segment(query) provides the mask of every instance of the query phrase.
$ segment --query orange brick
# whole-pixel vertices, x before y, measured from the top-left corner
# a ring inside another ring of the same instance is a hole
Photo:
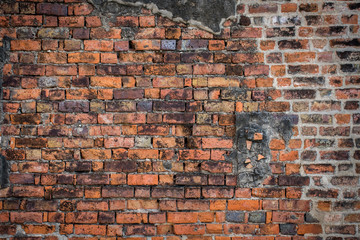
[[[86,22],[86,26],[89,27],[93,28],[94,27],[101,27],[102,25],[101,20],[99,16],[88,16],[90,17],[86,17],[85,22]]]
[[[241,210],[246,211],[259,210],[260,208],[260,201],[258,200],[229,200],[228,203],[228,210]]]
[[[89,65],[80,65],[79,68],[79,75],[84,76],[96,75],[95,74],[95,66]]]
[[[214,51],[224,50],[225,48],[225,42],[222,40],[209,40],[209,50]]]
[[[139,18],[136,16],[119,16],[121,17],[117,17],[116,20],[117,21],[116,24],[117,26],[126,27],[137,27],[139,24]]]
[[[214,220],[214,213],[212,212],[199,212],[199,221],[203,223],[207,223],[215,221]]]
[[[84,40],[84,46],[86,51],[112,51],[113,49],[113,41],[109,40]]]
[[[272,139],[269,145],[270,149],[273,150],[280,150],[285,149],[285,144],[284,140],[278,139]]]
[[[206,230],[208,234],[222,234],[223,232],[223,228],[222,224],[206,224]]]
[[[23,227],[26,234],[49,234],[55,232],[55,226],[47,225],[24,225],[24,227]]]
[[[118,62],[117,55],[116,53],[101,53],[101,63],[116,63]]]
[[[282,161],[294,161],[298,159],[299,157],[298,151],[292,151],[288,152],[280,152],[279,160]]]
[[[20,15],[15,15],[11,16],[11,25],[16,26],[40,26],[42,23],[42,16],[21,15]]]
[[[202,147],[205,148],[232,148],[233,144],[233,141],[231,139],[227,140],[228,139],[210,138],[202,138]]]
[[[107,31],[106,29],[102,28],[92,28],[90,32],[90,37],[93,39],[120,39],[121,37],[121,29],[119,29],[109,28],[111,29]]]
[[[135,34],[135,39],[164,39],[165,37],[165,29],[163,28],[140,28],[136,35]]]
[[[75,17],[59,17],[59,26],[62,27],[84,27],[84,19],[86,19],[82,16],[79,16]]]
[[[225,65],[223,64],[200,64],[202,65],[196,64],[198,65],[194,65],[194,74],[197,75],[216,75],[221,74],[219,75],[225,74]]]
[[[181,212],[175,213],[177,212],[168,212],[167,214],[167,218],[169,223],[196,223],[198,220],[198,213],[196,212]]]
[[[88,15],[92,13],[90,12],[92,12],[94,8],[93,9],[92,5],[88,4],[77,4],[72,7],[74,7],[73,12],[74,10],[74,15]]]
[[[41,41],[39,40],[12,40],[11,43],[11,50],[16,51],[40,51],[41,49]]]
[[[166,65],[145,65],[144,67],[144,71],[145,75],[155,75],[170,76],[174,76],[175,74],[175,65],[173,64],[168,64]]]
[[[336,123],[339,124],[348,124],[350,123],[351,115],[349,114],[335,114]]]
[[[81,154],[84,159],[110,159],[111,157],[111,150],[107,150],[93,149],[83,149],[82,151],[81,149]]]
[[[314,60],[316,55],[315,52],[296,52],[294,53],[285,53],[285,60],[287,63],[300,62],[309,62]]]
[[[39,53],[38,56],[38,62],[41,63],[56,63],[60,64],[65,63],[67,62],[67,58],[66,53],[61,53],[52,52],[48,53]]]
[[[265,41],[261,41],[260,44],[260,48],[265,51],[268,50],[273,50],[275,47],[275,41],[267,40]]]
[[[46,74],[47,76],[51,76],[62,75],[62,76],[67,75],[77,75],[77,67],[74,65],[68,66],[70,65],[62,65],[64,66],[59,65],[57,66],[46,66]]]
[[[153,146],[156,148],[180,148],[184,146],[184,139],[169,137],[167,138],[153,138]]]
[[[300,172],[300,165],[298,164],[286,164],[286,167],[285,171],[287,175],[295,174],[299,174]]]
[[[154,27],[155,25],[155,17],[153,16],[141,16],[140,15],[139,20],[140,27]]]
[[[130,149],[129,152],[129,158],[132,159],[157,159],[158,157],[158,150],[152,149]]]
[[[298,229],[297,232],[299,235],[310,234],[321,234],[322,232],[322,226],[319,224],[300,224],[302,225],[298,225]]]
[[[203,225],[199,225],[181,224],[182,225],[178,224],[174,225],[174,233],[177,235],[201,235],[205,234],[205,226]]]
[[[137,50],[143,51],[146,50],[160,50],[160,40],[135,40],[131,41],[136,51]]]
[[[297,8],[297,4],[295,3],[284,3],[286,4],[282,4],[281,7],[281,12],[296,12]]]
[[[157,185],[158,183],[158,175],[142,174],[134,175],[136,174],[130,174],[132,175],[128,175],[128,185]]]
[[[272,66],[271,67],[271,74],[275,77],[280,77],[285,75],[286,73],[286,66],[284,65],[274,65]]]
[[[11,93],[12,99],[17,100],[25,100],[34,99],[38,99],[40,98],[41,90],[39,89],[16,89],[18,90],[13,90],[12,95]]]
[[[145,199],[147,200],[128,200],[127,203],[127,209],[131,209],[135,210],[142,209],[158,209],[159,205],[157,200],[151,200]]]
[[[91,77],[91,81],[90,82],[91,86],[98,87],[115,88],[121,88],[122,86],[122,78],[120,77],[113,77],[107,76],[101,77],[97,76],[95,77]]]
[[[106,225],[80,225],[76,224],[75,227],[75,234],[85,234],[98,235],[105,236],[106,234]]]

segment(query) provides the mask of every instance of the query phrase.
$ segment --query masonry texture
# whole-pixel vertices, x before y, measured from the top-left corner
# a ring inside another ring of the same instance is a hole
[[[212,1],[198,0],[137,1],[79,0],[1,0],[0,4],[1,136],[0,176],[0,239],[68,239],[197,240],[360,240],[360,107],[360,42],[359,15],[360,5],[357,1],[235,0]]]

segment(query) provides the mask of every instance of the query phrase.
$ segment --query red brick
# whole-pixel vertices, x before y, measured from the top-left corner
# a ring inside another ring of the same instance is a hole
[[[20,15],[13,15],[15,16],[11,16],[11,25],[14,26],[18,26],[16,27],[23,26],[41,26],[42,22],[42,16]]]
[[[59,26],[62,27],[84,27],[84,18],[83,16],[77,17],[68,16],[64,17],[59,17]]]
[[[250,211],[259,210],[260,208],[260,201],[258,200],[229,200],[228,203],[228,210],[235,210]]]
[[[275,150],[280,150],[285,149],[285,142],[283,140],[277,139],[272,139],[269,146],[270,146],[270,149]]]
[[[48,76],[65,75],[77,75],[77,67],[74,65],[59,65],[61,66],[57,65],[59,66],[46,66],[46,75]]]
[[[14,186],[12,192],[12,196],[17,197],[40,197],[40,198],[44,197],[44,187],[30,186],[25,186],[27,187],[21,186]]]
[[[165,29],[163,28],[141,28],[137,33],[135,36],[136,39],[161,39],[165,38]]]
[[[158,150],[152,149],[130,149],[129,152],[129,158],[134,159],[154,159],[158,158]]]
[[[197,75],[212,75],[225,74],[225,65],[223,64],[203,64],[201,65],[195,65],[194,68],[194,74]]]
[[[121,16],[116,18],[116,26],[125,27],[137,27],[139,24],[139,18],[136,16]]]
[[[281,198],[285,196],[285,190],[280,188],[253,188],[252,191],[252,196],[266,198]]]
[[[142,175],[128,175],[128,184],[131,185],[157,185],[158,183],[158,175],[140,174]]]
[[[146,50],[160,50],[160,40],[132,40],[131,43],[134,46],[135,50],[145,51]]]
[[[49,234],[55,232],[55,226],[47,225],[25,225],[24,228],[25,233],[28,234]]]
[[[90,32],[90,38],[95,39],[120,39],[121,37],[121,29],[117,29],[111,28],[108,30],[107,30],[103,28],[92,28]]]
[[[81,154],[84,159],[110,159],[111,157],[111,150],[107,150],[93,149],[87,149],[85,150],[81,150]]]
[[[83,234],[100,235],[105,236],[106,234],[106,226],[104,225],[80,225],[76,224],[75,227],[75,234]]]
[[[39,40],[12,40],[11,43],[11,50],[16,51],[40,51],[41,49],[41,41]]]
[[[233,144],[233,142],[234,141],[230,140],[215,138],[202,138],[202,147],[205,148],[232,148]]]
[[[174,76],[175,74],[175,65],[171,64],[166,64],[168,65],[145,65],[144,67],[144,71],[145,75],[155,75],[170,76]]]
[[[93,9],[92,5],[88,4],[77,4],[72,7],[74,7],[73,12],[74,10],[74,15],[87,15],[92,14],[90,13],[94,10]]]
[[[224,226],[224,233],[227,234],[255,234],[255,230],[257,229],[257,225],[241,224],[228,224]]]
[[[31,222],[42,223],[42,215],[44,215],[40,212],[11,212],[10,215],[10,221],[14,223],[20,223]]]
[[[315,53],[313,52],[305,52],[303,53],[285,53],[285,60],[287,63],[300,62],[309,62],[315,59]]]
[[[296,12],[297,8],[297,4],[295,3],[284,3],[286,4],[282,4],[281,7],[281,12]]]
[[[297,232],[299,235],[310,234],[320,234],[322,233],[322,229],[321,225],[317,224],[301,224],[303,225],[299,225],[298,228]]]
[[[116,222],[119,223],[128,223],[126,224],[133,223],[142,223],[143,221],[143,215],[147,215],[146,214],[136,213],[117,213],[116,216]]]
[[[158,204],[157,200],[128,200],[127,203],[127,208],[130,209],[136,210],[139,209],[158,209]]]
[[[99,63],[100,61],[100,57],[99,53],[69,53],[68,56],[68,62],[71,63]]]
[[[101,27],[102,25],[100,17],[96,16],[90,16],[85,18],[86,26],[89,27]]]
[[[167,218],[169,223],[196,223],[198,220],[198,213],[194,212],[186,212],[176,213],[168,212],[167,214]]]
[[[39,76],[45,75],[45,66],[41,65],[23,65],[21,66],[20,66],[18,70],[19,70],[18,74],[22,75],[26,75]]]
[[[174,233],[177,235],[201,235],[205,234],[205,226],[203,225],[195,225],[185,224],[179,225],[181,224],[175,224],[174,227]]]
[[[208,198],[232,198],[234,195],[234,190],[230,188],[218,188],[208,187],[202,189],[202,193],[203,197]]]

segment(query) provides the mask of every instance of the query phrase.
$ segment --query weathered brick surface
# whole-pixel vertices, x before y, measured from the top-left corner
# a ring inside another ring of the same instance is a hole
[[[104,3],[100,8],[90,3],[103,1],[71,0],[0,0],[0,64],[2,89],[1,114],[1,153],[7,161],[1,162],[1,171],[9,171],[9,184],[0,188],[0,239],[140,239],[275,240],[325,239],[330,240],[354,240],[359,238],[360,228],[360,150],[360,53],[359,2],[350,0],[334,1],[277,1],[245,0],[238,3],[235,18],[226,20],[219,35],[152,13],[149,9]],[[254,113],[268,113],[271,121],[260,120],[249,122],[243,134],[237,122],[240,113],[249,116]],[[260,185],[250,188],[243,182],[259,175],[264,179]],[[249,174],[255,168],[254,175],[239,175],[239,170]],[[267,144],[257,147],[262,141]]]

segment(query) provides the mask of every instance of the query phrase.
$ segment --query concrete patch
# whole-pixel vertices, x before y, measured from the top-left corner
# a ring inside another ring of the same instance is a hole
[[[280,138],[287,142],[292,137],[292,126],[297,123],[298,120],[296,116],[290,116],[283,114],[259,113],[239,113],[236,117],[236,150],[229,157],[234,161],[234,166],[237,166],[236,173],[238,176],[238,186],[245,187],[255,187],[262,183],[263,180],[270,175],[271,171],[269,164],[271,159],[270,153],[269,142],[272,137]]]
[[[165,17],[172,19],[174,21],[186,23],[214,33],[220,33],[221,31],[222,24],[225,20],[235,16],[236,10],[237,0],[214,0],[210,1],[200,0],[174,0],[170,1],[156,0],[88,0],[91,2],[101,10],[101,11],[121,15],[128,15],[137,14],[141,11],[139,7],[145,7],[149,9],[154,13],[158,13]]]

